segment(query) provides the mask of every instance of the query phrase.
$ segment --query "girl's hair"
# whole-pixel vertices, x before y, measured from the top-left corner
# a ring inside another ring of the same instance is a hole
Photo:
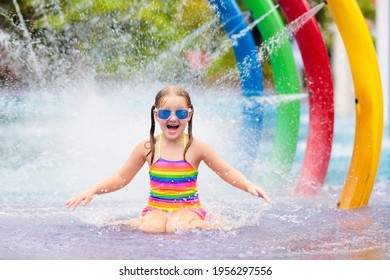
[[[191,99],[187,91],[181,87],[173,85],[174,86],[169,86],[162,89],[158,92],[155,98],[155,102],[151,108],[151,119],[150,138],[149,143],[150,141],[150,149],[151,149],[147,155],[151,154],[151,164],[153,164],[154,157],[155,153],[155,146],[156,140],[154,134],[155,130],[154,109],[159,107],[161,102],[162,98],[171,95],[180,96],[185,98],[188,106],[192,110],[192,114],[190,119],[188,123],[188,134],[189,138],[184,150],[183,157],[186,161],[186,153],[193,141],[192,128],[192,121],[194,109],[192,104]]]

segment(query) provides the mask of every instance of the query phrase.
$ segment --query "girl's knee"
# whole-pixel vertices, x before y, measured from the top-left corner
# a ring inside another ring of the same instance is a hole
[[[167,219],[165,213],[161,211],[158,210],[154,210],[147,213],[142,217],[142,221],[139,227],[139,229],[145,232],[156,233],[166,232]]]
[[[194,221],[201,220],[203,221],[198,215],[190,210],[186,209],[182,209],[173,213],[171,217],[167,220],[166,227],[166,231],[169,232],[174,232],[177,230],[186,230],[194,227],[191,225]]]

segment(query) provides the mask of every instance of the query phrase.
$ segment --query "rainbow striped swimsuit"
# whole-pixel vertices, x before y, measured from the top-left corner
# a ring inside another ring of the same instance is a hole
[[[185,208],[186,208],[194,212],[204,219],[206,214],[200,203],[196,185],[198,172],[191,164],[184,160],[174,161],[165,160],[159,156],[157,160],[150,168],[149,173],[151,190],[147,205],[142,212],[143,215],[149,211],[156,209],[159,209],[167,212],[171,212]]]

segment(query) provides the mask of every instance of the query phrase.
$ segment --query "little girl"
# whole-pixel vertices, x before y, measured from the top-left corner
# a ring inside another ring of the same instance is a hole
[[[155,98],[155,102],[151,109],[151,120],[150,139],[140,142],[134,149],[129,158],[119,170],[95,186],[66,202],[67,208],[75,209],[80,203],[84,206],[90,202],[94,195],[108,193],[121,189],[130,182],[147,161],[149,168],[151,192],[146,206],[143,210],[141,217],[126,221],[120,221],[119,224],[125,224],[136,227],[145,232],[173,232],[177,230],[185,230],[193,228],[212,228],[212,225],[205,221],[206,212],[202,207],[197,191],[197,182],[198,168],[201,161],[205,162],[208,166],[226,182],[257,197],[262,197],[265,201],[270,202],[269,196],[259,187],[254,185],[240,172],[226,163],[209,145],[193,137],[192,132],[192,121],[194,110],[189,94],[182,88],[178,86],[169,86],[159,91]],[[155,119],[158,123],[162,132],[159,136],[154,136],[155,126]],[[184,133],[188,123],[188,134]]]

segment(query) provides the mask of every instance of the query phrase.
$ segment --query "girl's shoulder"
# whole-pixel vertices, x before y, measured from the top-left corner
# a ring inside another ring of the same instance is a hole
[[[145,155],[150,152],[151,148],[151,146],[150,139],[144,139],[137,144],[134,149],[137,153],[144,155]]]
[[[197,139],[193,139],[193,146],[191,145],[190,149],[192,146],[193,148],[193,155],[200,163],[200,161],[204,161],[208,166],[215,165],[220,165],[222,161],[223,162],[221,158],[215,149],[204,141]]]
[[[191,147],[197,152],[202,153],[206,152],[211,149],[212,149],[211,146],[210,146],[205,142],[204,141],[197,138],[193,138],[193,143],[192,141]]]
[[[201,146],[205,143],[203,141],[197,138],[193,137],[193,139],[191,145],[191,146],[198,147],[196,146]],[[188,139],[188,134],[187,137]]]

